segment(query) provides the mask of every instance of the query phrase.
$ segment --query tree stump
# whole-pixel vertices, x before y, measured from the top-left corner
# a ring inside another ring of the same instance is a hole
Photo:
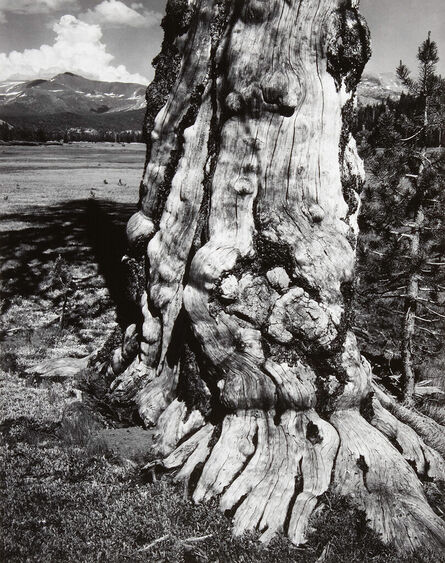
[[[159,458],[149,466],[176,471],[176,480],[190,481],[196,503],[218,496],[221,509],[232,513],[235,533],[258,529],[265,542],[281,531],[297,544],[305,542],[310,515],[328,488],[347,497],[365,513],[370,526],[404,554],[424,546],[440,548],[444,543],[444,524],[427,503],[419,477],[444,477],[443,435],[429,446],[420,434],[428,435],[431,428],[414,413],[415,431],[380,389],[375,395],[370,367],[361,356],[350,328],[359,196],[364,173],[349,126],[356,86],[370,53],[368,31],[355,0],[241,0],[169,0],[163,25],[165,33],[161,54],[155,59],[156,75],[147,92],[147,158],[138,211],[128,222],[128,257],[137,278],[131,282],[140,311],[107,370],[114,402],[134,401],[146,426],[155,428],[155,447]]]

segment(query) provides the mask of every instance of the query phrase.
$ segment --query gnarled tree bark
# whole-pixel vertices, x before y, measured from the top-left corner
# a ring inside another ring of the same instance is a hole
[[[359,197],[357,193],[363,181],[363,168],[348,126],[356,86],[369,55],[368,31],[354,0],[234,0],[169,0],[164,24],[165,39],[156,63],[156,78],[147,91],[148,152],[138,211],[128,222],[129,251],[126,262],[135,277],[132,287],[142,315],[126,331],[123,344],[115,353],[107,374],[113,380],[110,393],[114,401],[134,401],[146,426],[156,426],[156,466],[176,471],[176,479],[189,481],[196,502],[218,497],[222,509],[233,513],[235,534],[258,528],[265,542],[282,530],[297,544],[305,541],[309,517],[327,488],[348,496],[365,511],[371,527],[404,553],[422,546],[443,546],[445,526],[428,505],[418,475],[436,478],[444,475],[443,439],[430,446],[400,417],[374,394],[370,366],[361,358],[350,324]]]

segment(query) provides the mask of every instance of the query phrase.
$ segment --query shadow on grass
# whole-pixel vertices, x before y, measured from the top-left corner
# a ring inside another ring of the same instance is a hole
[[[43,293],[45,284],[55,260],[59,254],[69,266],[87,266],[95,263],[104,279],[111,298],[116,306],[118,321],[123,323],[134,314],[133,305],[129,299],[125,290],[124,271],[121,264],[121,259],[126,247],[125,232],[125,225],[128,219],[135,210],[136,205],[118,203],[107,200],[73,200],[47,208],[37,207],[30,207],[26,215],[22,213],[8,215],[6,220],[26,222],[25,228],[8,232],[0,232],[0,251],[3,261],[1,297],[3,298],[3,312],[7,310],[11,299],[15,296],[27,297]]]

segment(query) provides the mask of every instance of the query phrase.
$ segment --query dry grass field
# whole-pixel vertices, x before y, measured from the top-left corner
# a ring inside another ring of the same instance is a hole
[[[19,369],[29,367],[28,356],[32,362],[38,357],[65,355],[69,353],[84,355],[101,342],[114,325],[116,315],[113,300],[123,307],[122,296],[120,260],[125,248],[124,235],[125,222],[134,211],[143,164],[145,147],[141,145],[99,144],[78,143],[70,145],[29,147],[5,146],[0,148],[0,232],[2,319],[2,329],[5,334],[4,349],[12,362],[17,361]],[[63,332],[59,327],[65,296],[67,300]]]
[[[93,190],[97,199],[109,199],[117,203],[136,203],[138,195],[138,185],[142,175],[145,151],[145,144],[97,143],[78,143],[60,145],[22,146],[0,146],[0,193],[3,201],[1,212],[3,222],[5,216],[20,212],[27,216],[30,206],[47,207],[68,201],[89,199]]]

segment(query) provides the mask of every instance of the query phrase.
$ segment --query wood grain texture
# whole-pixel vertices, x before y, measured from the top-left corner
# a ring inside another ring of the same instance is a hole
[[[188,482],[193,474],[193,498],[197,503],[218,497],[221,509],[233,512],[234,533],[258,529],[264,542],[283,531],[297,544],[305,542],[310,516],[329,486],[363,509],[373,529],[406,554],[423,545],[439,549],[445,540],[444,526],[428,505],[418,476],[436,479],[444,475],[442,439],[417,435],[418,417],[399,411],[383,393],[376,393],[369,364],[361,357],[350,324],[360,187],[365,175],[348,124],[356,85],[369,54],[368,33],[355,1],[327,0],[247,0],[236,2],[221,0],[169,1],[167,11],[180,10],[183,23],[172,30],[167,26],[163,52],[175,52],[167,75],[172,90],[154,119],[139,208],[127,227],[130,248],[143,248],[146,276],[140,299],[141,316],[138,353],[116,352],[111,393],[115,399],[132,397],[146,426],[155,426],[157,459],[146,468],[176,471],[176,479]],[[154,84],[164,83],[158,72]],[[425,434],[434,427],[423,424]]]

